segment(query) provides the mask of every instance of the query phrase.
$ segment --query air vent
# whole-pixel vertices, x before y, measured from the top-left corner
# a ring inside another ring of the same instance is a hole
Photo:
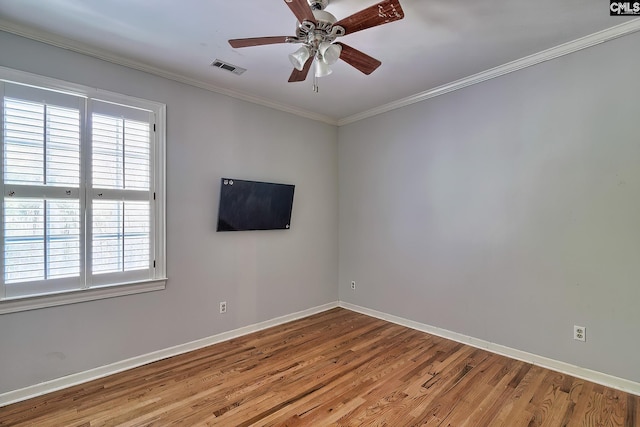
[[[220,60],[216,59],[211,65],[218,68],[231,72],[237,75],[240,75],[246,71],[246,69],[236,66]]]

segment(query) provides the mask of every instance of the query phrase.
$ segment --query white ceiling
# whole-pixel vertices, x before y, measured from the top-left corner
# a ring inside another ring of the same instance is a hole
[[[405,19],[345,36],[342,41],[382,61],[382,66],[367,77],[341,60],[333,66],[333,74],[320,80],[319,93],[312,93],[311,72],[306,82],[287,83],[292,70],[287,55],[297,49],[297,45],[285,44],[232,49],[226,41],[231,38],[270,36],[291,36],[295,34],[296,20],[283,0],[0,0],[0,29],[35,38],[164,75],[222,92],[300,112],[305,115],[336,123],[369,110],[401,100],[626,22],[628,18],[609,16],[608,1],[602,0],[401,0]],[[326,10],[340,19],[378,2],[373,0],[332,0]],[[217,58],[247,69],[243,75],[238,76],[209,65]]]

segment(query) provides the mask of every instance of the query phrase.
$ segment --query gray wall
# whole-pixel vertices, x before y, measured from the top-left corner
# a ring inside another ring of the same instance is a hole
[[[635,53],[640,34],[632,35],[449,94],[336,129],[332,127],[0,32],[0,65],[166,103],[168,123],[167,157],[168,287],[163,291],[0,316],[0,393],[9,391],[330,302],[341,300],[639,382],[637,325],[640,325],[640,291],[640,144],[634,131],[639,105],[635,82],[640,72],[640,57]],[[285,232],[214,233],[219,177],[227,175],[296,183],[292,230]],[[571,340],[573,323],[587,327],[587,344]],[[229,311],[224,317],[216,313],[219,300],[229,301]],[[357,280],[357,291],[349,290],[349,281]]]
[[[640,381],[638,326],[640,322],[640,142],[638,134],[640,103],[638,88],[640,33],[613,41],[436,98],[339,128],[340,300],[635,381]],[[587,327],[587,343],[572,340],[573,324]],[[358,282],[356,291],[350,290],[350,280]]]
[[[199,89],[8,34],[0,32],[0,65],[167,104],[167,221],[168,285],[164,291],[4,315],[0,315],[0,393],[9,391],[266,320],[337,300],[338,242],[337,128]],[[291,231],[215,233],[220,180],[222,176],[290,183],[296,184]],[[218,315],[218,301],[228,301],[228,314]]]

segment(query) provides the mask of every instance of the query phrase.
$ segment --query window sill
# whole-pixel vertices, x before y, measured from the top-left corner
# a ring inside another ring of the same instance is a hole
[[[40,295],[29,297],[24,297],[0,301],[0,315],[17,312],[70,304],[116,297],[162,290],[166,288],[166,278],[132,283],[127,283],[114,286],[103,287],[48,295]]]

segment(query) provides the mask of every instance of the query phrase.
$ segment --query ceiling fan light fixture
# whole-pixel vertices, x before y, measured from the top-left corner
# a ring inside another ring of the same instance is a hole
[[[294,68],[288,82],[300,82],[305,81],[315,61],[314,77],[315,81],[314,86],[317,93],[317,78],[331,74],[331,66],[339,59],[368,76],[381,65],[380,61],[362,52],[343,43],[334,43],[337,38],[384,24],[390,23],[404,18],[404,13],[398,0],[382,0],[378,3],[363,9],[339,20],[333,15],[324,10],[331,0],[284,0],[286,4],[295,17],[297,23],[294,36],[273,36],[230,39],[229,43],[232,48],[239,48],[288,43],[298,43],[304,46],[288,56]]]
[[[319,58],[315,61],[315,77],[324,77],[330,75],[332,72],[332,70],[328,64],[323,60]]]
[[[289,59],[291,63],[298,71],[302,71],[306,62],[310,56],[310,49],[306,46],[302,46],[295,52],[289,55]]]
[[[322,60],[328,65],[332,65],[336,63],[340,57],[342,50],[342,46],[338,44],[334,44],[327,42],[322,42],[319,47],[319,51],[322,56]]]

